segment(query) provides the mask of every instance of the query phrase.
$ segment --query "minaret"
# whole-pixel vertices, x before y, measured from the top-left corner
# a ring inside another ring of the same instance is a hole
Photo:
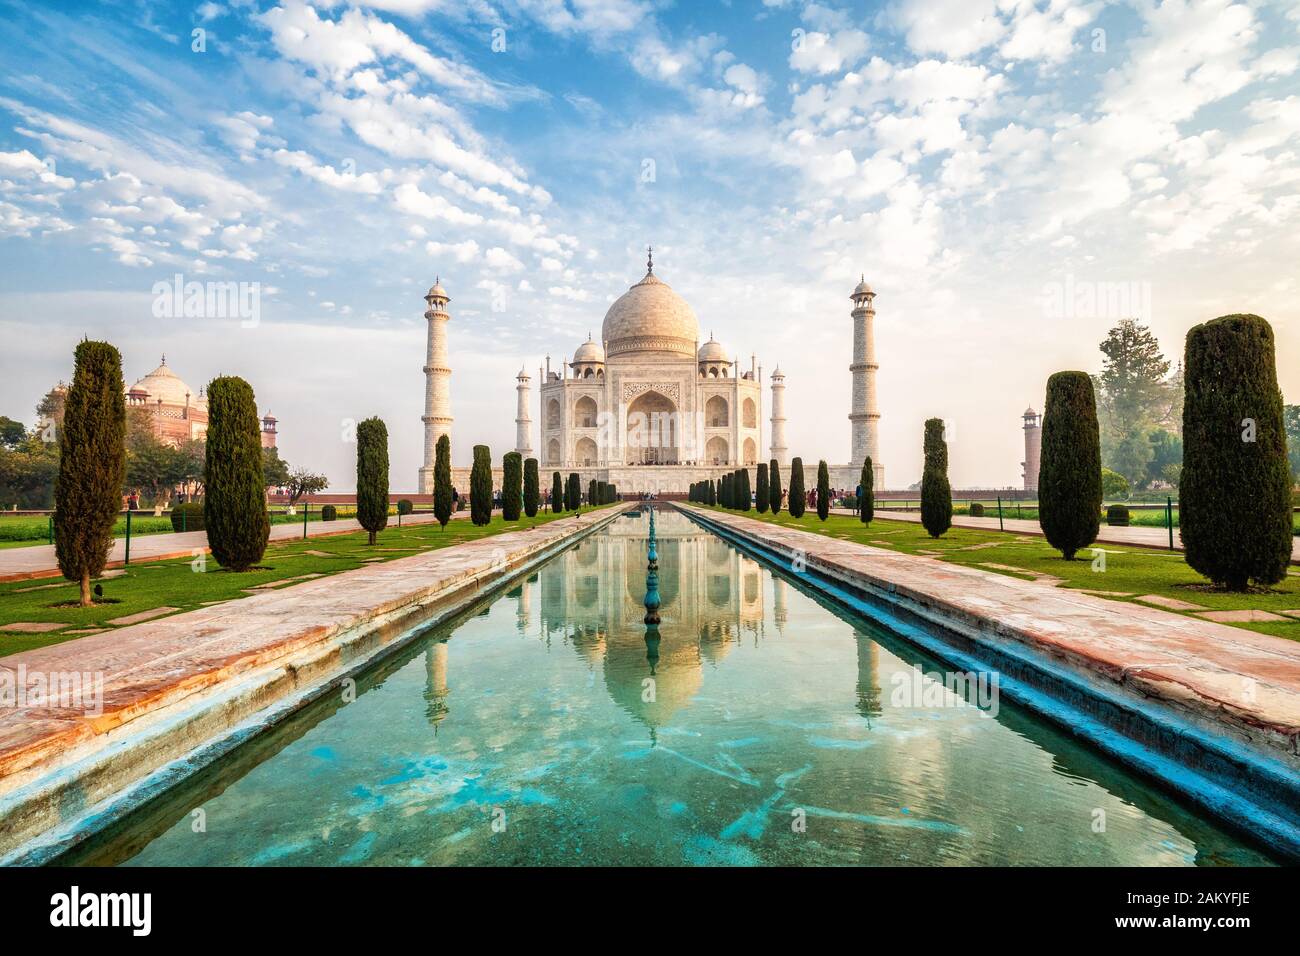
[[[530,378],[523,368],[517,376],[517,390],[518,396],[516,422],[517,429],[516,450],[525,460],[532,456],[531,441],[531,421],[529,407]]]
[[[1022,466],[1025,491],[1036,492],[1038,488],[1041,448],[1042,418],[1030,406],[1022,415],[1023,420],[1025,456]]]
[[[771,374],[771,430],[770,453],[782,468],[789,466],[788,449],[785,436],[785,427],[786,421],[784,407],[785,377],[778,365]]]
[[[879,414],[876,395],[876,375],[878,368],[875,358],[874,339],[874,292],[863,278],[850,296],[854,304],[852,315],[854,325],[853,348],[853,361],[850,367],[853,380],[851,422],[851,468],[860,470],[866,457],[871,457],[873,463],[874,487],[877,491],[884,487],[883,477],[884,469],[879,456]]]
[[[418,485],[420,493],[427,494],[433,492],[436,446],[439,438],[445,434],[450,435],[452,421],[450,399],[450,369],[447,354],[447,323],[450,318],[447,309],[449,298],[441,285],[439,276],[424,298],[429,306],[424,314],[428,324],[426,363],[424,369],[426,380],[425,412],[422,418],[424,425],[424,464],[418,472]]]

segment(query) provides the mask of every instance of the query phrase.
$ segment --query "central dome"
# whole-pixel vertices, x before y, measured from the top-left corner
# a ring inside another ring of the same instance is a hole
[[[699,333],[697,318],[690,306],[665,283],[649,271],[646,276],[611,305],[603,321],[602,339],[607,342],[607,356],[640,352],[667,353],[694,361]]]

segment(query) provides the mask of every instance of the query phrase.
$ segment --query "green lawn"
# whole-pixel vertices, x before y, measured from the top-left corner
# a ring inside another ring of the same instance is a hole
[[[266,569],[239,573],[224,572],[208,555],[205,573],[196,573],[189,558],[131,564],[124,575],[102,579],[104,598],[119,602],[99,604],[89,608],[53,606],[78,599],[78,585],[55,578],[0,583],[0,656],[72,639],[80,635],[57,632],[30,634],[5,631],[5,624],[20,622],[60,622],[72,629],[105,625],[108,620],[168,605],[184,612],[209,603],[246,597],[245,589],[306,574],[332,574],[361,567],[369,557],[390,560],[495,534],[541,524],[572,514],[538,514],[535,518],[506,523],[497,514],[487,526],[476,527],[467,519],[455,519],[443,530],[435,523],[397,527],[394,520],[379,536],[377,547],[368,547],[366,532],[270,543],[262,562]],[[328,556],[307,554],[311,550]]]
[[[1130,603],[1139,595],[1160,595],[1203,606],[1199,610],[1256,609],[1275,612],[1300,609],[1300,569],[1293,565],[1286,581],[1274,586],[1269,593],[1239,594],[1209,589],[1208,582],[1186,564],[1181,553],[1105,543],[1105,571],[1093,571],[1094,552],[1086,550],[1075,561],[1065,561],[1042,537],[955,527],[938,539],[931,538],[920,524],[879,519],[866,527],[853,516],[832,515],[823,523],[812,510],[797,520],[784,511],[775,520],[781,524],[861,543],[910,553],[937,552],[926,556],[1030,580],[1037,574],[1063,579],[1059,587],[1120,592],[1131,596],[1107,598]],[[1233,624],[1256,632],[1300,640],[1300,619],[1286,621]],[[774,516],[750,511],[743,516],[770,522]],[[1023,574],[999,568],[982,567],[990,563],[1023,570]]]

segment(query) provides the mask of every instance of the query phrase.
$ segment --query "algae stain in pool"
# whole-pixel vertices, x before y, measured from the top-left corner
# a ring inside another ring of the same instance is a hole
[[[74,854],[68,862],[211,865],[504,864],[1095,864],[1268,863],[1257,851],[1049,726],[1005,703],[995,717],[950,694],[942,706],[895,706],[881,689],[943,667],[889,633],[844,617],[677,513],[662,513],[657,523],[661,625],[653,654],[644,637],[646,517],[621,519],[557,556],[488,604],[375,666],[352,703],[317,702]],[[191,810],[204,809],[207,832],[192,832]],[[1106,832],[1093,831],[1098,809],[1105,814]]]

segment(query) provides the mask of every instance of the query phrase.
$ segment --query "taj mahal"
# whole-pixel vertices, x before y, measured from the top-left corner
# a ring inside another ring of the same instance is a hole
[[[700,324],[691,306],[654,272],[653,251],[648,251],[645,275],[612,304],[604,316],[599,342],[590,336],[553,369],[549,356],[537,372],[540,385],[535,429],[530,374],[523,368],[516,377],[516,449],[524,458],[537,457],[545,485],[549,472],[578,473],[584,487],[592,478],[616,485],[621,493],[685,494],[693,482],[720,478],[726,473],[776,459],[788,487],[791,450],[786,439],[785,376],[777,366],[766,380],[754,353],[745,365],[712,335],[701,343]],[[884,488],[884,467],[879,455],[873,291],[864,278],[852,292],[852,395],[849,461],[830,466],[832,487],[851,488],[857,484],[865,457],[872,458],[875,488]],[[423,464],[418,475],[419,493],[432,492],[437,439],[452,432],[451,371],[448,354],[449,296],[438,280],[426,295],[427,342]],[[807,487],[815,487],[818,458],[803,455]],[[469,468],[453,468],[453,485],[467,489]],[[494,461],[494,482],[500,483],[499,461]],[[771,394],[765,410],[765,383]]]

